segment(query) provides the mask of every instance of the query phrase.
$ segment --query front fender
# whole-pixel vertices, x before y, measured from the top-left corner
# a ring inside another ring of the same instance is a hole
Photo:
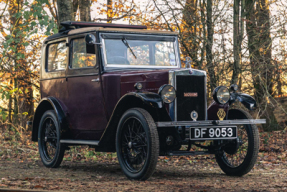
[[[130,96],[134,96],[140,99],[146,104],[152,107],[157,108],[162,108],[163,106],[162,100],[160,96],[158,94],[150,92],[143,93],[141,92],[130,92],[123,96],[120,100],[121,100],[126,97]]]
[[[219,118],[217,114],[219,110],[219,109],[223,109],[224,110],[226,114],[224,119],[226,120],[226,118],[228,115],[229,105],[228,103],[224,104],[218,104],[217,102],[213,101],[210,105],[207,110],[207,114],[208,120],[219,120]]]
[[[243,93],[234,93],[236,94],[234,100],[230,102],[233,102],[231,103],[235,102],[236,99],[243,104],[246,108],[250,110],[254,110],[257,106],[255,99],[251,96],[247,94]]]
[[[155,122],[160,121],[171,121],[171,119],[163,103],[161,98],[158,94],[154,93],[146,92],[147,93],[137,92],[130,92],[121,97],[121,98],[117,103],[110,118],[106,128],[100,140],[99,146],[102,147],[106,147],[105,151],[115,151],[115,144],[114,142],[118,123],[123,114],[128,110],[132,108],[140,108],[144,109],[150,113],[153,118]]]

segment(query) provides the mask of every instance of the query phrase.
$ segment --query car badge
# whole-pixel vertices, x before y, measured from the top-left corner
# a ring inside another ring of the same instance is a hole
[[[184,92],[184,97],[197,97],[198,95],[198,93],[196,92],[186,92],[185,94]]]
[[[220,120],[224,120],[224,119],[226,115],[226,113],[223,108],[220,108],[217,113],[217,115],[219,119]]]
[[[194,121],[196,121],[198,117],[198,114],[195,110],[191,112],[191,119]]]
[[[192,61],[190,57],[186,57],[186,59],[184,63],[185,63],[185,68],[189,69],[190,67],[191,69],[191,63]]]

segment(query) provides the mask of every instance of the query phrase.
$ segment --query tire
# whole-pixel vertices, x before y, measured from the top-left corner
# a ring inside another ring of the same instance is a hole
[[[58,168],[61,163],[62,162],[65,150],[65,146],[64,145],[60,143],[60,127],[55,113],[53,110],[49,110],[44,113],[42,117],[39,125],[38,138],[38,144],[40,156],[43,163],[46,167],[51,168]]]
[[[229,143],[224,147],[222,147],[222,153],[216,154],[215,156],[218,164],[222,170],[224,172],[228,175],[233,176],[242,176],[248,173],[254,166],[256,162],[259,150],[259,134],[258,129],[256,125],[246,124],[248,125],[237,125],[238,133],[238,138],[236,142],[232,144],[233,143]],[[228,113],[228,119],[232,120],[235,119],[252,119],[251,115],[247,112],[239,109],[231,109]]]
[[[119,163],[124,173],[129,179],[138,180],[146,180],[153,174],[156,167],[157,162],[159,153],[159,140],[158,135],[157,128],[153,119],[149,113],[146,110],[138,108],[130,109],[123,114],[119,122],[116,135],[116,149]]]

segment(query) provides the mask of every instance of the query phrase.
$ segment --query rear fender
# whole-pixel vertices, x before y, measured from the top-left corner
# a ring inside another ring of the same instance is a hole
[[[38,141],[38,132],[40,121],[42,117],[43,114],[48,110],[54,110],[56,114],[61,130],[61,138],[65,138],[66,137],[66,133],[68,128],[68,124],[66,116],[64,110],[65,109],[63,105],[60,101],[53,97],[48,97],[42,99],[36,109],[33,120],[32,129],[32,141]]]

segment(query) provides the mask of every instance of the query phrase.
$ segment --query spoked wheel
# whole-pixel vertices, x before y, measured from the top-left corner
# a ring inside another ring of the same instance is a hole
[[[246,124],[248,125],[237,125],[237,129],[238,131],[237,135],[237,139],[232,141],[221,148],[221,153],[216,155],[216,160],[220,167],[227,175],[236,176],[241,176],[248,173],[253,167],[256,162],[258,154],[259,148],[259,136],[258,129],[256,125]],[[252,119],[251,115],[243,110],[235,109],[231,109],[228,113],[228,119]]]
[[[149,178],[153,173],[155,169],[159,152],[159,141],[156,126],[152,118],[148,112],[142,109],[135,108],[127,111],[122,117],[119,123],[116,138],[116,146],[118,159],[121,167],[126,176],[131,179],[141,180],[145,180]]]
[[[58,123],[57,118],[53,110],[49,110],[44,113],[41,119],[39,128],[38,137],[39,138],[38,143],[40,156],[43,163],[46,167],[48,167],[55,168],[59,166],[62,161],[64,153],[64,146],[60,144],[60,131]]]

